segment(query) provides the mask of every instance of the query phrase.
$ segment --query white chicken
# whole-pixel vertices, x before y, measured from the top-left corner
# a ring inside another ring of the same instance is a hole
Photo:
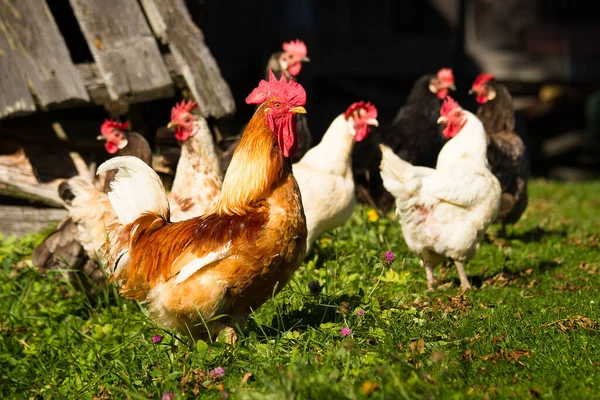
[[[334,119],[318,145],[312,148],[304,155],[302,159],[293,165],[293,173],[299,185],[306,219],[308,233],[307,238],[307,252],[315,240],[321,234],[344,224],[352,214],[355,202],[355,189],[351,161],[351,155],[355,142],[360,142],[369,134],[369,126],[378,126],[377,115],[377,110],[373,104],[360,101],[353,104],[343,113]]]
[[[469,289],[470,285],[463,266],[474,256],[478,244],[489,225],[493,222],[499,211],[501,196],[500,183],[490,171],[486,157],[488,140],[481,122],[475,115],[463,109],[450,97],[443,103],[438,123],[446,123],[443,134],[452,139],[445,144],[438,156],[436,168],[415,167],[396,156],[388,147],[380,145],[383,155],[380,169],[384,187],[396,198],[396,212],[399,217],[404,238],[409,249],[419,256],[426,272],[428,290],[432,290],[435,283],[433,269],[445,258],[451,259],[456,265],[463,290]]]
[[[195,101],[183,101],[172,108],[171,119],[167,127],[170,129],[175,127],[175,136],[180,143],[182,147],[172,187],[168,197],[171,210],[171,221],[175,222],[185,220],[205,214],[213,208],[221,191],[223,176],[211,131],[206,120],[193,112],[198,106]]]

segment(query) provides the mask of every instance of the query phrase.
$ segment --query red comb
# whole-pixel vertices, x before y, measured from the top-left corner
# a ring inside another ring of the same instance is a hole
[[[281,80],[278,81],[271,70],[269,70],[269,81],[261,80],[256,88],[247,96],[246,101],[247,104],[261,104],[271,97],[278,97],[283,99],[295,106],[303,106],[306,102],[306,93],[302,85],[292,80],[288,82],[284,74],[281,75]]]
[[[103,134],[109,129],[114,128],[116,128],[122,130],[126,130],[129,126],[129,122],[125,122],[123,123],[119,122],[109,119],[105,119],[105,120],[100,129]]]
[[[307,48],[304,42],[298,39],[288,42],[284,42],[282,45],[283,50],[294,55],[299,58],[304,58],[307,54]]]
[[[439,70],[437,74],[437,78],[443,81],[454,84],[454,79],[453,72],[451,68],[443,68]]]
[[[195,101],[191,100],[187,101],[183,99],[180,103],[176,103],[176,105],[172,107],[171,118],[173,121],[177,116],[179,113],[184,112],[190,112],[193,110],[198,107],[198,105]]]
[[[351,116],[353,112],[359,109],[364,109],[366,113],[364,117],[370,119],[377,118],[378,112],[376,108],[373,104],[369,102],[360,101],[354,103],[348,107],[344,114],[345,118],[347,118]]]
[[[440,114],[442,116],[446,116],[450,114],[453,111],[458,108],[460,108],[460,106],[452,97],[448,96],[447,96],[443,103],[441,107]]]
[[[475,80],[472,85],[472,89],[482,85],[487,82],[495,79],[495,75],[488,73],[480,73]]]

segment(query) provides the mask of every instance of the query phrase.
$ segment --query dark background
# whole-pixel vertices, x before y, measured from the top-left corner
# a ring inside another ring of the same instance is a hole
[[[379,0],[373,1],[343,0],[185,0],[194,20],[203,30],[205,39],[234,95],[237,105],[237,114],[220,122],[224,134],[237,135],[255,110],[243,101],[263,76],[266,63],[272,53],[281,50],[282,42],[298,38],[306,42],[311,63],[305,64],[297,80],[306,88],[309,126],[316,144],[331,121],[356,100],[372,101],[378,107],[380,124],[389,123],[403,104],[414,81],[423,74],[434,73],[442,67],[453,67],[458,91],[451,94],[466,108],[474,112],[476,105],[468,90],[476,75],[483,71],[493,73],[499,81],[506,84],[514,97],[518,132],[523,136],[531,158],[532,171],[535,176],[569,180],[598,178],[600,170],[600,14],[595,11],[596,2],[579,0]],[[108,115],[102,106],[35,114],[35,118],[16,118],[0,121],[0,128],[36,131],[49,137],[53,135],[49,123],[58,118],[69,133],[80,130],[82,135],[95,138],[99,125]],[[55,0],[48,3],[75,63],[94,62],[68,2]],[[171,107],[183,94],[177,93],[178,98],[131,105],[129,115],[133,129],[145,135],[154,146],[155,131],[168,122]]]
[[[251,116],[253,109],[244,104],[244,98],[256,85],[272,52],[279,50],[283,41],[299,38],[306,42],[311,63],[305,64],[298,79],[306,88],[308,95],[307,107],[310,128],[317,140],[333,119],[355,100],[370,100],[378,107],[380,124],[389,122],[403,103],[414,81],[423,73],[432,73],[443,67],[453,67],[458,91],[452,94],[465,108],[475,110],[474,98],[466,93],[478,72],[490,72],[509,87],[515,98],[518,131],[525,138],[532,160],[534,175],[563,179],[595,178],[600,168],[598,145],[600,109],[598,95],[600,72],[600,15],[594,11],[594,2],[571,0],[469,0],[405,1],[383,0],[372,1],[342,0],[323,1],[309,0],[211,1],[188,0],[188,6],[205,33],[207,42],[232,90],[237,103],[238,113],[228,122],[232,132],[236,132]]]

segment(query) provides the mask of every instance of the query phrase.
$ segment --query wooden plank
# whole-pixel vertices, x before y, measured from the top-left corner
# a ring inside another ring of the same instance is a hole
[[[230,89],[226,81],[222,77],[216,61],[204,41],[203,33],[194,23],[185,5],[184,0],[140,0],[154,32],[164,43],[168,43],[171,53],[183,68],[183,73],[189,88],[199,106],[199,111],[202,116],[220,118],[235,113],[235,103]]]
[[[66,216],[67,212],[65,209],[37,208],[26,206],[0,206],[0,233],[7,236],[21,236],[32,233],[35,233],[47,227],[51,224],[61,220]]]
[[[12,56],[12,51],[6,36],[3,22],[0,19],[0,119],[9,116],[17,116],[29,114],[35,111],[35,103],[22,73],[17,63],[17,57]]]
[[[91,102],[98,105],[103,105],[112,101],[106,84],[102,76],[98,67],[95,63],[84,63],[80,64],[76,64],[76,68],[83,81],[86,88],[90,96]],[[178,64],[174,57],[169,54],[165,54],[164,59],[168,71],[172,79],[178,87],[187,87],[182,70],[182,66]],[[128,104],[133,104],[146,101],[144,96],[134,92],[127,100]],[[172,93],[162,97],[171,97]]]
[[[111,100],[128,99],[134,95],[140,101],[149,101],[174,95],[173,83],[161,55],[155,39],[136,0],[70,0],[71,5],[107,88]]]
[[[4,0],[0,10],[0,59],[2,86],[4,100],[0,104],[0,116],[15,115],[33,111],[33,98],[42,109],[61,104],[90,100],[71,60],[69,52],[45,0]],[[29,88],[30,94],[25,93],[23,84]]]

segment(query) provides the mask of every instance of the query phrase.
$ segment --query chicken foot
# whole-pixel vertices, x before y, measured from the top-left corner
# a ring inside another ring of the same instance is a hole
[[[465,272],[464,265],[462,262],[455,261],[455,263],[459,276],[462,290],[467,290],[471,288],[471,286]]]
[[[219,330],[217,336],[216,341],[220,341],[220,339],[222,339],[224,343],[231,345],[235,344],[237,340],[237,335],[234,328],[230,326],[225,325],[222,329]]]

